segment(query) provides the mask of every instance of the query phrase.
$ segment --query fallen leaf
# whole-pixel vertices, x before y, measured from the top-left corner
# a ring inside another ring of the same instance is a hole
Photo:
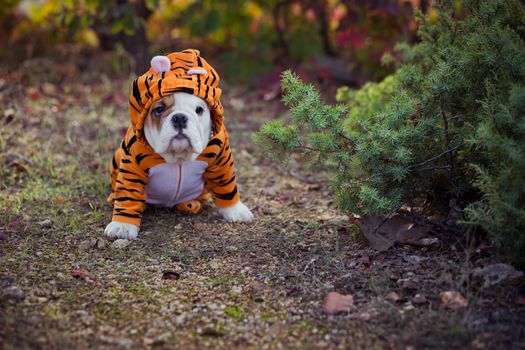
[[[326,295],[324,300],[323,307],[323,313],[330,315],[335,315],[341,312],[348,312],[353,308],[354,304],[353,296],[351,294],[345,295],[335,292],[331,292]]]
[[[55,200],[55,204],[58,205],[64,205],[65,203],[65,199],[61,197],[57,197]]]
[[[423,237],[430,230],[430,226],[417,225],[399,215],[396,215],[383,222],[383,218],[375,215],[366,215],[366,216],[355,222],[369,242],[370,247],[376,250],[381,251],[388,250],[395,242],[414,244]]]
[[[372,319],[373,318],[377,317],[378,313],[367,311],[362,311],[352,315],[351,314],[351,318],[363,321],[368,321]]]
[[[406,278],[405,278],[397,280],[397,283],[400,284],[403,289],[414,289],[414,290],[418,288],[418,284],[414,281],[410,279]]]
[[[440,298],[442,302],[443,305],[449,308],[453,309],[457,309],[467,307],[468,303],[467,299],[462,296],[459,292],[455,291],[444,291],[440,293]]]
[[[422,304],[427,303],[427,298],[426,300],[425,296],[418,294],[417,294],[412,298],[412,302],[415,304]]]
[[[180,275],[178,272],[172,271],[164,271],[162,275],[162,279],[165,280],[176,280],[180,279]]]
[[[515,284],[522,280],[524,275],[523,272],[517,270],[513,267],[509,265],[501,263],[489,265],[483,268],[476,268],[473,273],[474,277],[483,280],[483,287],[486,288],[498,284]]]
[[[194,224],[194,229],[199,231],[203,231],[206,230],[207,226],[205,223],[197,222],[195,223]]]
[[[274,197],[274,200],[281,202],[285,201],[289,199],[289,196],[283,195],[279,195]]]
[[[90,277],[89,273],[85,271],[76,269],[71,269],[69,272],[71,276],[76,277],[74,278],[84,279],[84,280]]]
[[[391,291],[385,295],[385,299],[390,301],[395,302],[399,301],[401,298],[398,293]]]

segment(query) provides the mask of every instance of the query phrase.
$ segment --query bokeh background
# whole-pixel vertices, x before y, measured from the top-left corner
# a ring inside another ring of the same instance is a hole
[[[230,0],[224,1],[202,0],[84,0],[80,1],[38,0],[5,0],[0,5],[0,53],[3,69],[8,69],[26,59],[40,57],[74,60],[78,67],[84,70],[102,66],[111,74],[141,74],[147,69],[152,55],[167,53],[189,47],[198,47],[214,65],[219,65],[221,74],[228,81],[259,85],[278,84],[280,72],[285,68],[293,68],[306,80],[357,87],[370,80],[378,81],[394,69],[381,61],[384,53],[390,53],[396,43],[414,41],[416,26],[413,14],[416,7],[425,12],[429,11],[431,1],[417,0],[302,0]]]

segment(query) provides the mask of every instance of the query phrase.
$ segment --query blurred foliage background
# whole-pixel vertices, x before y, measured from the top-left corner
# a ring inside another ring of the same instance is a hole
[[[318,82],[329,81],[356,87],[370,80],[377,81],[392,72],[393,68],[381,64],[381,56],[390,52],[395,44],[401,41],[410,42],[414,40],[416,26],[413,17],[414,8],[419,7],[425,12],[430,5],[424,0],[356,0],[229,0],[225,1],[203,0],[25,0],[7,0],[0,3],[0,55],[3,62],[9,66],[27,58],[50,55],[74,54],[85,59],[86,68],[95,54],[101,51],[110,52],[113,57],[110,69],[117,73],[142,73],[148,68],[150,56],[196,46],[215,64],[220,64],[222,74],[227,80],[248,82],[278,80],[282,69],[292,67],[303,76]]]

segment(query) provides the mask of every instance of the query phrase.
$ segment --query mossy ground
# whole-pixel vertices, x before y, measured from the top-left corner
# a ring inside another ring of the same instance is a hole
[[[367,348],[517,348],[525,346],[523,285],[482,290],[472,284],[469,276],[473,268],[497,260],[491,248],[448,243],[436,248],[397,247],[381,254],[368,249],[353,226],[337,219],[330,189],[317,171],[293,162],[287,169],[265,159],[251,141],[251,133],[266,121],[284,113],[279,101],[262,102],[255,92],[224,86],[227,123],[236,157],[242,198],[257,216],[254,224],[226,224],[211,206],[198,216],[187,216],[170,209],[147,209],[139,239],[122,249],[114,249],[102,233],[112,214],[106,199],[110,187],[107,164],[128,123],[127,108],[128,80],[112,79],[91,67],[83,73],[73,63],[44,61],[29,62],[39,70],[22,68],[2,75],[0,125],[0,292],[15,285],[25,292],[24,300],[3,297],[0,301],[0,349],[40,348],[44,349],[123,348]],[[333,290],[355,295],[356,309],[337,316],[324,316],[321,305],[326,293]],[[469,299],[469,307],[453,311],[442,306],[438,294],[444,290],[458,290]],[[405,288],[397,282],[404,277],[416,281],[414,288]],[[384,296],[394,290],[402,299],[397,302],[387,301]],[[409,255],[421,256],[421,263],[406,262]],[[426,297],[426,303],[413,303],[416,293]],[[162,279],[164,272],[171,271],[175,279]],[[100,237],[96,247],[85,243]]]

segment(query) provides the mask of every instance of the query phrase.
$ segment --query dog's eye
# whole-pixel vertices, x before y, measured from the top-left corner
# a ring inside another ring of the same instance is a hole
[[[204,111],[204,109],[202,107],[198,106],[195,111],[198,115],[202,115]]]
[[[154,109],[154,114],[157,116],[161,116],[161,115],[164,111],[165,110],[164,107],[160,106]]]

